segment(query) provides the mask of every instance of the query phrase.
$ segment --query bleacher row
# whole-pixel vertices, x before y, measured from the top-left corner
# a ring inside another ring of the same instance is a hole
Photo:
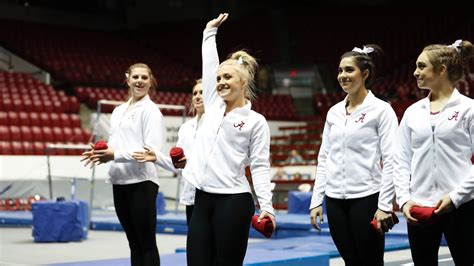
[[[38,112],[72,113],[78,113],[79,111],[80,105],[76,97],[66,95],[64,91],[57,91],[52,86],[47,85],[36,79],[32,75],[24,73],[16,73],[0,72],[0,93],[3,97],[0,101],[0,111],[15,111]]]
[[[77,119],[81,102],[92,109],[96,108],[98,99],[121,101],[126,99],[127,91],[123,89],[123,71],[132,63],[147,62],[157,75],[160,91],[152,98],[156,103],[187,105],[190,101],[190,91],[195,79],[199,74],[201,27],[200,23],[172,24],[158,28],[147,27],[147,32],[130,36],[121,32],[106,32],[7,20],[1,20],[0,43],[20,56],[50,72],[56,80],[67,82],[73,86],[71,96],[39,81],[27,74],[0,72],[0,112],[2,143],[1,154],[11,154],[7,142],[20,142],[41,143],[52,142],[81,143],[91,133],[77,125]],[[328,15],[316,19],[311,14],[289,11],[289,27],[300,30],[290,33],[295,41],[295,54],[297,61],[304,63],[323,63],[335,73],[340,54],[348,49],[347,43],[358,45],[357,41],[361,39],[381,44],[389,56],[379,69],[386,75],[372,89],[376,95],[390,102],[400,119],[407,106],[423,96],[423,91],[416,88],[413,77],[414,59],[423,45],[441,39],[447,42],[462,37],[472,40],[471,22],[460,15],[456,21],[448,18],[439,23],[417,24],[418,16],[409,16],[403,24],[395,20],[389,26],[396,30],[389,31],[374,24],[374,28],[366,32],[344,32],[338,36],[332,35],[339,22],[327,23]],[[279,145],[293,145],[304,150],[303,156],[309,161],[314,161],[314,152],[297,145],[312,145],[317,155],[323,124],[312,125],[314,119],[298,117],[290,95],[261,95],[253,105],[253,109],[263,114],[269,120],[306,121],[309,126],[318,127],[314,130],[293,132],[272,138],[272,147]],[[253,26],[255,21],[260,21],[266,30],[246,39],[245,46],[265,63],[277,63],[280,57],[275,46],[275,33],[270,18],[259,16],[229,22],[225,31],[219,34],[219,47],[227,54],[241,44],[239,29]],[[313,95],[313,107],[319,121],[323,121],[330,107],[345,97],[343,92]],[[474,93],[474,79],[471,72],[459,85],[461,92],[472,97]],[[274,162],[282,161],[286,149],[272,148]],[[194,50],[180,42],[172,42],[185,35],[189,42],[198,44]],[[319,40],[338,38],[344,38],[329,45]],[[182,115],[179,111],[163,110],[164,115]],[[104,106],[103,112],[110,112],[114,107]],[[160,41],[161,36],[169,36],[169,42]],[[324,23],[329,27],[319,27],[320,23]],[[458,29],[454,34],[451,30],[454,26]],[[307,25],[302,28],[295,25]],[[71,114],[68,119],[64,114]],[[470,67],[474,69],[472,61]]]
[[[44,155],[46,143],[86,144],[89,140],[92,132],[81,127],[81,122],[79,117],[80,103],[84,103],[91,109],[97,108],[97,101],[102,99],[109,100],[122,101],[127,98],[127,91],[123,89],[80,86],[74,88],[75,95],[69,97],[62,91],[57,91],[52,87],[37,80],[28,74],[0,72],[0,90],[3,96],[0,102],[0,154],[29,155]],[[268,119],[297,119],[291,96],[285,95],[279,95],[274,97],[263,96],[254,103],[254,108],[266,115]],[[157,103],[181,105],[187,106],[192,98],[190,93],[158,91],[152,98]],[[72,151],[58,150],[53,154],[62,155],[73,155],[80,154],[80,151]],[[182,115],[181,111],[162,109],[164,115]],[[112,112],[113,105],[105,105],[101,112]]]

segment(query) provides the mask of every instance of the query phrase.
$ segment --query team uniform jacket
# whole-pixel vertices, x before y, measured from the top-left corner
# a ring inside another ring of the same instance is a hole
[[[310,209],[320,206],[323,202],[324,195],[338,199],[353,199],[368,196],[379,192],[378,209],[388,212],[393,210],[392,202],[394,195],[394,190],[392,178],[393,170],[393,157],[398,121],[394,111],[388,103],[376,98],[370,90],[362,104],[351,114],[347,115],[345,109],[347,98],[333,106],[328,113],[324,129],[321,148],[318,157],[318,166]],[[381,163],[383,161],[383,169]]]
[[[183,148],[185,156],[190,159],[192,153],[193,147],[198,126],[199,126],[198,122],[197,117],[192,118],[194,119],[189,120],[182,124],[178,132],[178,140],[176,146]],[[184,177],[181,182],[181,188],[180,203],[186,205],[194,205],[195,195],[195,189],[192,185],[187,182]],[[200,121],[202,121],[204,114],[203,114]]]
[[[471,159],[474,149],[474,100],[462,95],[455,88],[447,104],[440,112],[433,131],[430,121],[430,96],[420,100],[409,107],[405,112],[399,128],[395,160],[394,182],[396,190],[398,205],[403,206],[409,199],[424,206],[434,207],[442,197],[448,194],[456,208],[462,204],[474,198],[474,171]]]
[[[183,176],[195,187],[208,193],[224,194],[251,193],[251,187],[245,175],[245,166],[250,165],[253,184],[258,200],[261,209],[273,214],[270,169],[269,155],[270,133],[268,125],[264,117],[252,110],[249,102],[243,107],[235,109],[225,115],[226,104],[216,92],[216,75],[219,63],[215,39],[217,28],[203,32],[203,44],[202,48],[203,64],[203,95],[206,111],[205,115],[202,119],[202,124],[197,132],[192,155],[183,171]]]
[[[159,185],[157,170],[155,164],[151,162],[143,163],[137,162],[132,156],[133,152],[142,151],[144,146],[148,146],[155,151],[160,151],[162,144],[162,115],[159,109],[147,94],[140,100],[130,107],[131,99],[115,108],[111,116],[111,127],[109,133],[108,145],[114,149],[114,159],[110,166],[106,182],[114,184],[131,184],[149,180]],[[171,171],[175,171],[172,163],[169,157],[157,155],[157,164],[162,167]]]

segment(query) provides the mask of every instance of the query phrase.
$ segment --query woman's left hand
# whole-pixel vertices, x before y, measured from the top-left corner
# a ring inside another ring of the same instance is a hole
[[[229,15],[228,13],[221,13],[218,17],[209,21],[206,25],[205,31],[206,30],[208,30],[212,28],[218,28],[222,23],[226,21]]]
[[[141,163],[150,162],[154,162],[158,159],[157,158],[155,153],[151,148],[144,146],[144,151],[138,151],[133,153],[132,156],[134,159]]]
[[[449,195],[444,195],[439,201],[436,206],[437,208],[434,212],[435,214],[440,215],[446,214],[452,212],[455,208],[455,207]]]
[[[262,211],[258,219],[258,223],[259,222],[265,217],[268,217],[272,222],[274,229],[275,231],[276,227],[276,221],[274,215],[273,215],[266,211]]]

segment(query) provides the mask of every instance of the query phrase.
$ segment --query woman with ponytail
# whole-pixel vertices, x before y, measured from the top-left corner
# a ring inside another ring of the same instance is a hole
[[[430,90],[429,95],[407,108],[401,121],[399,129],[395,156],[394,181],[398,203],[401,207],[408,223],[408,233],[414,265],[438,265],[438,252],[442,235],[444,234],[455,265],[474,265],[474,193],[474,170],[471,160],[474,149],[474,101],[460,93],[456,87],[456,82],[462,77],[464,68],[468,60],[474,56],[474,48],[471,42],[464,40],[458,40],[450,45],[437,44],[426,46],[418,57],[414,74],[419,88]],[[420,208],[426,210],[433,209],[429,222],[425,222],[416,214]]]
[[[322,142],[318,157],[318,167],[310,209],[310,218],[313,226],[319,230],[318,220],[323,223],[323,202],[325,198],[328,221],[331,235],[338,250],[346,265],[383,265],[384,243],[384,233],[393,227],[395,222],[391,216],[394,191],[392,178],[393,164],[393,151],[398,123],[395,113],[389,104],[376,97],[370,90],[375,79],[375,58],[383,52],[378,45],[367,45],[362,48],[356,48],[342,55],[339,66],[338,82],[347,95],[345,99],[332,107],[328,112],[323,133]],[[375,219],[378,230],[371,229],[370,222]]]
[[[269,155],[270,133],[268,125],[264,117],[251,109],[251,102],[254,98],[254,77],[257,66],[256,60],[245,51],[238,51],[220,64],[216,46],[216,36],[218,28],[229,16],[225,13],[208,22],[203,34],[202,52],[203,66],[202,80],[204,105],[207,111],[197,131],[192,154],[183,171],[183,175],[191,185],[196,188],[195,203],[187,237],[187,265],[223,265],[227,266],[242,265],[247,247],[250,223],[255,211],[250,185],[245,174],[245,169],[248,164],[252,175],[253,184],[261,211],[259,219],[266,217],[275,225],[274,211],[272,205],[272,199]]]

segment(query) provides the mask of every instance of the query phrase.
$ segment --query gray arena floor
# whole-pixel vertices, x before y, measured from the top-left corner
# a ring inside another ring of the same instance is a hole
[[[119,258],[125,258],[129,256],[129,252],[126,238],[124,232],[110,231],[97,231],[93,230],[89,231],[88,239],[82,242],[60,243],[34,243],[31,234],[33,229],[29,228],[8,228],[2,227],[0,230],[0,265],[4,266],[9,265],[41,265],[55,263],[73,262]],[[181,235],[157,234],[157,241],[160,254],[170,254],[174,253],[176,248],[185,248],[186,236]],[[388,252],[385,255],[386,265],[412,265],[409,250],[400,250],[402,251]],[[449,251],[447,247],[440,248],[440,266],[454,265],[449,255]],[[339,258],[331,259],[330,266],[335,266],[344,265],[343,261]],[[250,242],[263,241],[270,241],[259,239],[251,239]]]

